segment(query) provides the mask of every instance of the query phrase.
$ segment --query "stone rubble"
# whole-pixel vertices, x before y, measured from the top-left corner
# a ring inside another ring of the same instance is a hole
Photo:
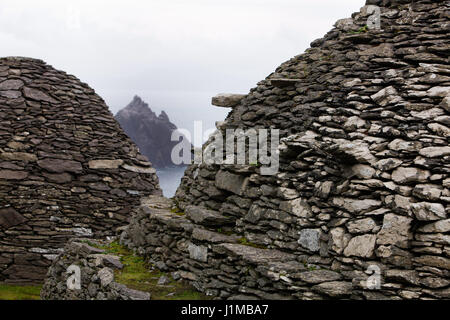
[[[103,250],[93,247],[86,243],[86,239],[71,239],[64,248],[64,252],[60,254],[50,267],[48,271],[46,280],[41,291],[41,299],[46,300],[150,300],[150,293],[131,289],[122,284],[118,283],[114,281],[114,270],[119,270],[123,268],[119,257],[111,255],[105,254]],[[72,265],[80,268],[80,288],[72,287],[68,287],[68,282],[73,284],[70,277],[77,275],[75,273],[69,272]],[[103,244],[92,239],[88,241],[98,244]]]

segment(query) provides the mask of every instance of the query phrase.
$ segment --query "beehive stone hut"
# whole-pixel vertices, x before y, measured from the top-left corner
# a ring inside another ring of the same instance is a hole
[[[60,251],[67,239],[76,236],[106,236],[114,233],[117,228],[126,224],[133,206],[139,203],[139,198],[146,195],[160,194],[159,183],[151,164],[123,132],[103,101],[93,90],[73,76],[57,70],[39,60],[13,57],[0,59],[0,281],[18,282],[39,281],[44,277],[51,259]]]
[[[234,108],[219,129],[224,135],[226,129],[275,128],[280,129],[281,143],[279,147],[280,169],[276,175],[262,175],[260,165],[190,165],[174,200],[183,211],[175,214],[151,201],[138,210],[121,240],[164,269],[175,270],[202,291],[221,298],[287,298],[310,299],[350,298],[355,299],[407,299],[450,298],[450,148],[448,144],[450,135],[450,1],[381,1],[371,0],[350,18],[341,20],[324,37],[313,42],[306,52],[284,63],[243,97],[230,95],[217,97],[213,103]],[[378,9],[381,15],[380,30],[372,23]]]

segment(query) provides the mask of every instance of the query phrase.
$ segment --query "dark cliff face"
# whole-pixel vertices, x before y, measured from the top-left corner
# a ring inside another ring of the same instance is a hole
[[[173,147],[179,142],[175,141],[171,141],[171,136],[173,131],[177,130],[176,126],[170,122],[168,115],[163,110],[158,117],[151,109],[148,104],[143,101],[140,97],[135,96],[129,105],[117,113],[115,117],[120,124],[127,135],[138,145],[140,152],[148,158],[152,162],[154,167],[159,168],[169,167],[174,165],[171,159],[171,154]]]

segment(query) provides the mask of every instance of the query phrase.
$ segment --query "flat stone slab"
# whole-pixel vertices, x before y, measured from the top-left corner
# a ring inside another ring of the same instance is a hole
[[[170,199],[164,197],[153,195],[146,197],[141,200],[141,205],[157,209],[171,209],[173,205],[173,201]]]
[[[198,224],[212,227],[217,226],[221,226],[233,223],[233,219],[225,217],[219,213],[215,211],[196,206],[188,206],[185,210],[187,217],[191,220]]]
[[[242,94],[221,93],[212,98],[212,105],[220,107],[224,107],[229,108],[233,107],[239,104],[240,102],[246,95]]]
[[[248,184],[248,179],[244,176],[236,174],[231,173],[227,171],[221,170],[217,172],[215,179],[215,186],[219,189],[225,190],[234,193],[238,195],[242,195],[246,188]]]
[[[237,242],[238,240],[238,236],[230,236],[223,234],[199,228],[195,228],[192,234],[192,238],[197,240],[210,242],[213,243],[230,243]]]
[[[225,249],[230,255],[234,255],[239,257],[246,262],[259,265],[264,264],[266,265],[270,263],[279,262],[289,262],[297,260],[294,255],[271,249],[263,249],[237,244],[233,244],[230,243],[218,245]]]
[[[279,88],[285,88],[283,87],[293,86],[297,83],[303,80],[299,79],[295,79],[283,78],[272,78],[274,79],[270,79],[272,85]]]

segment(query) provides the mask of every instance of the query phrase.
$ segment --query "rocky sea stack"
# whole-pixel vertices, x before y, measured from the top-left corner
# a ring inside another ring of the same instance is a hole
[[[179,141],[171,141],[172,133],[177,130],[177,126],[170,122],[168,115],[163,110],[158,117],[150,108],[149,105],[142,100],[139,96],[135,96],[131,103],[126,107],[117,113],[115,117],[122,127],[125,132],[138,146],[140,151],[143,155],[147,156],[155,168],[162,168],[174,166],[171,157],[171,153],[173,148]]]
[[[88,86],[73,76],[57,70],[40,60],[25,58],[10,57],[0,59],[0,281],[13,282],[37,281],[42,280],[52,259],[59,253],[67,240],[75,236],[104,236],[114,234],[117,228],[127,224],[130,212],[142,196],[161,193],[157,177],[147,158],[141,155],[136,146],[121,129],[103,100]]]

